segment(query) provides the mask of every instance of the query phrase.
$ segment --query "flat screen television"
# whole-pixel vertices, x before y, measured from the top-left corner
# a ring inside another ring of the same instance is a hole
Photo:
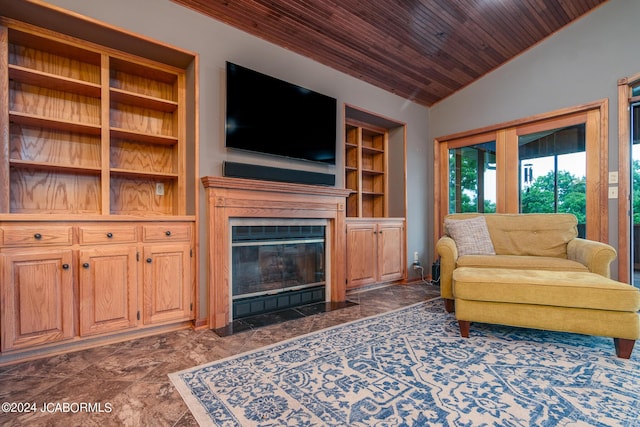
[[[232,63],[226,62],[226,108],[225,141],[226,147],[329,164],[336,164],[336,99]]]

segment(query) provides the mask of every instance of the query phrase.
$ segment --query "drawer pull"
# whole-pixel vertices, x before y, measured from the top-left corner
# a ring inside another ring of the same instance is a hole
[[[37,240],[40,240],[42,237],[43,236],[39,233],[35,233],[33,237]]]
[[[113,237],[113,233],[109,232],[107,234],[106,232],[106,236],[107,238],[111,238]]]
[[[165,235],[169,237],[170,235],[171,237],[171,231],[167,231],[166,230]]]
[[[146,261],[148,263],[152,263],[152,258],[147,258]]]
[[[64,270],[68,270],[69,268],[69,264],[65,264],[67,263],[63,264],[62,265],[62,269]]]
[[[87,269],[88,267],[89,269],[90,264],[88,263],[83,263],[83,268]]]

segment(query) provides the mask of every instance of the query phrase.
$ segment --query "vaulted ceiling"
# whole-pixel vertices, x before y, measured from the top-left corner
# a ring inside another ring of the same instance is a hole
[[[422,105],[430,106],[476,80],[608,0],[173,0],[173,1],[293,51]]]

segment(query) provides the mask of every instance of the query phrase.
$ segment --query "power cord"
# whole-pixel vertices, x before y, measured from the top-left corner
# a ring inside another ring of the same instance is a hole
[[[429,285],[435,286],[439,286],[439,281],[440,277],[438,275],[438,279],[426,280],[424,276],[424,269],[420,263],[419,262],[415,262],[414,261],[413,266],[414,271],[420,271],[420,274],[422,283]],[[439,268],[438,271],[439,273]]]

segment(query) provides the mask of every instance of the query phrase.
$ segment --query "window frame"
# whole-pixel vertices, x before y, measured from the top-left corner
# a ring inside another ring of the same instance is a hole
[[[449,150],[492,140],[496,140],[496,213],[519,213],[519,171],[518,136],[580,124],[585,124],[586,175],[587,219],[586,238],[604,242],[608,242],[608,204],[607,195],[608,169],[608,98],[593,102],[482,128],[440,137],[434,139],[434,244],[443,234],[444,217],[448,214],[449,188]]]
[[[640,96],[633,97],[632,89],[640,84],[640,73],[618,80],[618,202],[618,280],[627,283],[631,283],[631,243],[630,239],[632,222],[631,215],[631,170],[630,135],[630,104],[640,101]]]

